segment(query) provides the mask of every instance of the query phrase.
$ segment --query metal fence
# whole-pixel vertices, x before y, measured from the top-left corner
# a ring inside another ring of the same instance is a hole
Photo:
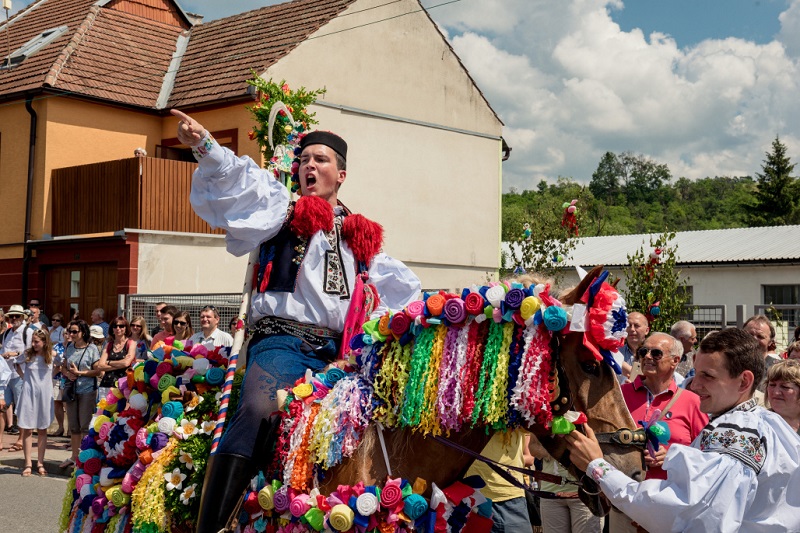
[[[686,305],[687,313],[681,318],[692,323],[695,327],[697,334],[699,340],[705,337],[709,332],[724,329],[727,325],[727,310],[725,305]]]
[[[195,333],[200,330],[199,317],[200,311],[205,307],[210,305],[215,307],[220,316],[219,328],[225,331],[229,331],[229,321],[238,315],[242,297],[241,293],[220,293],[216,294],[163,294],[151,295],[135,294],[125,295],[122,303],[123,313],[129,320],[134,316],[142,315],[146,320],[150,331],[157,325],[155,314],[155,305],[162,301],[174,306],[180,310],[189,312]]]
[[[766,315],[770,320],[775,328],[776,333],[775,340],[777,348],[779,352],[786,348],[788,344],[792,342],[794,335],[794,331],[800,324],[800,305],[792,304],[777,304],[773,305],[754,305],[754,314]]]

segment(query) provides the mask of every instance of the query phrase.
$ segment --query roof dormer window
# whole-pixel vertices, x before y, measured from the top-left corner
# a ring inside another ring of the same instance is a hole
[[[68,26],[64,25],[59,27],[47,30],[34,37],[10,55],[3,59],[0,65],[0,69],[8,69],[13,68],[22,63],[25,59],[53,41],[68,30]]]

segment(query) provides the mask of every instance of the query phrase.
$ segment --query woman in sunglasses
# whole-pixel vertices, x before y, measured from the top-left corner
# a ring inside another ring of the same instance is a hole
[[[126,375],[126,370],[132,366],[136,358],[136,342],[131,339],[131,329],[126,317],[119,316],[110,324],[108,340],[96,367],[104,373],[100,383],[98,395],[99,399],[105,398],[111,388],[115,386],[118,380]]]
[[[130,321],[131,338],[136,344],[136,360],[143,360],[147,359],[147,353],[150,347],[152,339],[149,333],[145,318],[142,316],[136,316]]]
[[[63,400],[65,400],[71,441],[72,458],[65,461],[61,464],[61,468],[66,468],[76,463],[80,449],[82,437],[88,434],[89,424],[94,414],[96,405],[97,377],[102,371],[96,366],[101,356],[96,346],[90,343],[90,326],[84,321],[79,319],[71,321],[65,329],[65,341],[72,342],[65,348],[62,372],[66,379],[63,394]]]
[[[191,319],[188,311],[179,311],[174,317],[172,322],[175,333],[174,340],[185,341],[194,335],[194,332],[191,323]]]

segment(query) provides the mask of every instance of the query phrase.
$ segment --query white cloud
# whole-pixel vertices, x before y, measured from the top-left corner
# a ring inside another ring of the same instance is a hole
[[[530,188],[542,177],[552,180],[561,175],[588,181],[604,152],[630,150],[669,164],[675,178],[753,174],[759,170],[762,158],[776,134],[780,134],[795,161],[800,157],[793,149],[800,149],[800,111],[795,103],[800,83],[798,61],[786,53],[792,50],[787,37],[762,45],[735,38],[704,41],[690,48],[679,48],[673,39],[659,32],[646,36],[638,28],[626,33],[612,20],[609,10],[625,8],[619,0],[521,1],[467,0],[433,12],[438,22],[448,28],[453,46],[506,125],[504,136],[514,149],[510,160],[504,164],[504,187]],[[795,0],[781,16],[782,30],[796,40],[800,52],[800,0]],[[490,22],[488,13],[503,12]]]

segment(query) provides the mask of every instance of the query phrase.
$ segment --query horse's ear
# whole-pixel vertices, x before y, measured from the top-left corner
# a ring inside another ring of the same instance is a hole
[[[593,281],[602,273],[604,266],[602,265],[598,265],[588,272],[578,285],[561,299],[566,305],[572,305],[579,301],[581,297],[586,291]]]

